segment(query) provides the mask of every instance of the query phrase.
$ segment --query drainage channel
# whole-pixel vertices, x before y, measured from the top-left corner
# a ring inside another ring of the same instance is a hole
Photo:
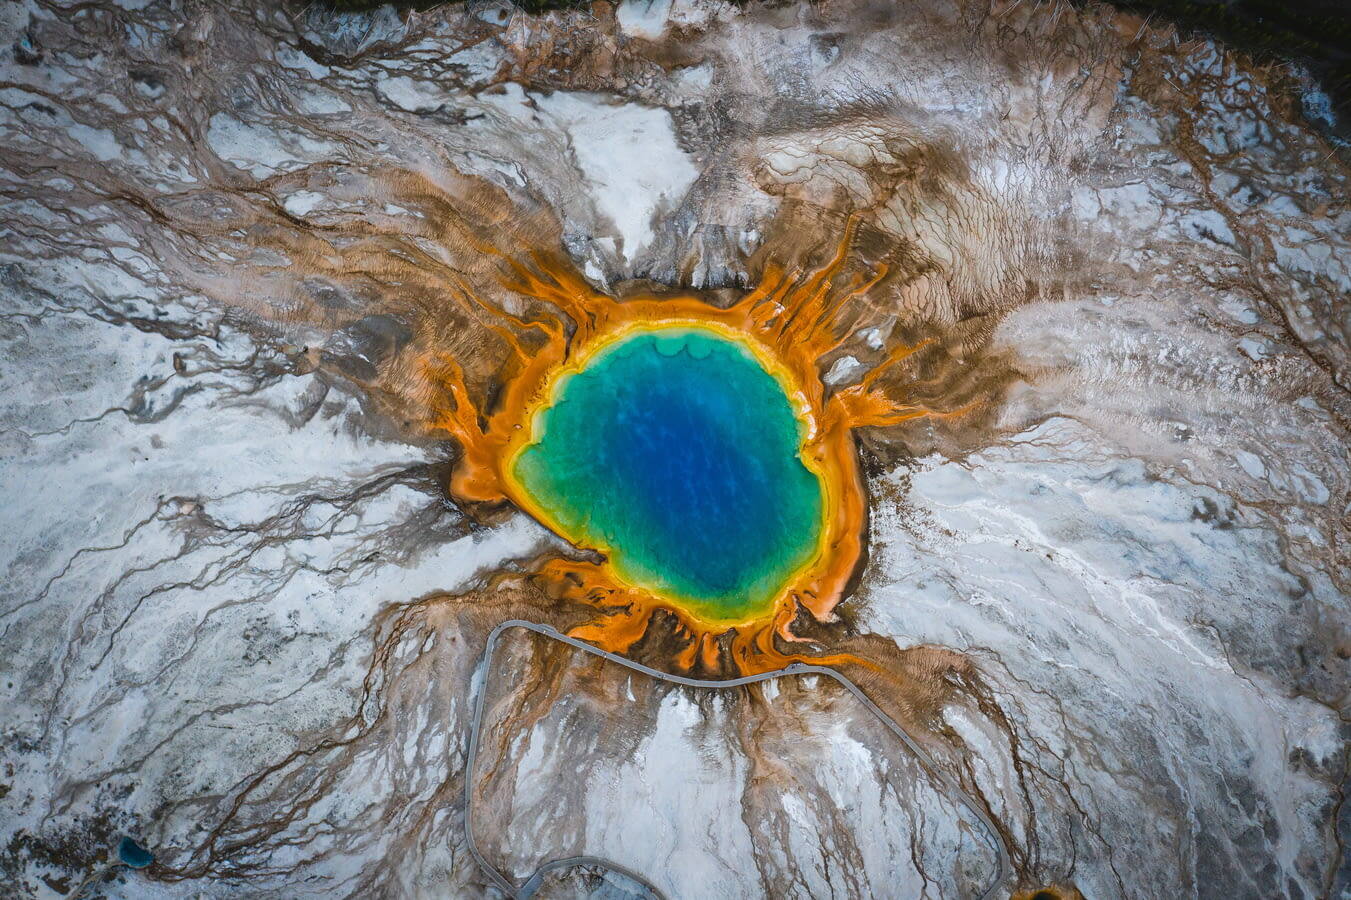
[[[643,876],[615,862],[596,856],[579,856],[548,861],[537,868],[524,885],[517,887],[485,859],[478,846],[474,830],[473,803],[474,772],[496,645],[504,632],[514,628],[530,631],[659,680],[684,686],[705,689],[726,689],[779,678],[816,674],[831,678],[851,693],[907,747],[935,780],[964,806],[987,832],[998,857],[998,872],[990,885],[979,895],[981,900],[992,900],[999,889],[1013,875],[1009,853],[1000,833],[984,810],[952,780],[899,724],[880,709],[856,684],[832,668],[795,662],[781,670],[723,680],[705,680],[665,673],[561,633],[551,626],[512,618],[501,623],[489,634],[480,665],[482,676],[474,705],[466,760],[465,795],[465,823],[467,843],[472,856],[494,885],[509,897],[526,900],[536,892],[549,872],[580,866],[598,867],[613,871],[641,885],[658,898],[665,896]]]

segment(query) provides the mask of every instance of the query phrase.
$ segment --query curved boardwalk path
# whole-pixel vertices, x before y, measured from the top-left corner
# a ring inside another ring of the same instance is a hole
[[[665,673],[561,633],[551,626],[513,618],[502,622],[489,634],[481,663],[483,675],[474,705],[466,763],[465,792],[465,826],[468,847],[474,859],[494,884],[509,897],[524,900],[533,895],[549,872],[579,866],[600,867],[617,872],[642,885],[655,896],[662,897],[662,893],[643,876],[617,863],[595,856],[581,856],[552,860],[542,864],[520,888],[516,887],[484,858],[477,845],[473,824],[473,775],[479,745],[485,702],[492,672],[493,655],[500,636],[508,629],[521,628],[552,639],[659,680],[695,688],[725,689],[778,678],[815,674],[831,678],[851,693],[895,734],[917,758],[927,771],[981,823],[998,855],[998,872],[992,882],[980,896],[981,900],[990,900],[1013,873],[1008,851],[998,830],[973,798],[943,772],[909,734],[865,695],[857,685],[832,668],[795,662],[782,670],[724,680],[703,680]]]

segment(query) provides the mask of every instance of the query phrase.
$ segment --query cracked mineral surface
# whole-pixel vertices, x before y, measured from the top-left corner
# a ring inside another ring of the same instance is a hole
[[[0,897],[488,897],[502,894],[466,840],[467,798],[483,858],[519,888],[545,862],[583,856],[536,879],[545,897],[966,897],[1073,898],[1345,898],[1351,891],[1347,791],[1351,638],[1351,212],[1347,145],[1305,115],[1312,85],[1297,72],[1102,6],[1008,0],[731,4],[709,0],[625,2],[532,16],[493,2],[355,13],[253,0],[18,0],[0,10]],[[614,299],[687,297],[724,311],[752,292],[829,269],[831,347],[814,362],[825,399],[874,389],[917,413],[851,431],[866,514],[859,562],[836,603],[797,602],[756,634],[699,630],[658,604],[637,616],[577,575],[601,565],[514,507],[461,490],[473,447],[444,427],[446,406],[492,413],[550,327],[575,336],[554,284]],[[484,671],[484,640],[505,619],[525,619],[591,639],[660,671],[719,680],[790,658],[829,660],[923,751],[916,755],[853,695],[815,675],[710,691],[663,682],[537,635],[513,635]],[[124,836],[154,855],[145,869],[114,866]],[[468,743],[477,699],[484,700],[483,748],[469,772]]]

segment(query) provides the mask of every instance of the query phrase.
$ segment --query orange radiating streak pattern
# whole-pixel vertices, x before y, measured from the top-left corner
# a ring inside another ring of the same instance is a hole
[[[891,425],[933,413],[889,398],[875,386],[880,374],[931,343],[894,348],[861,382],[828,395],[820,373],[820,359],[845,342],[858,323],[841,321],[842,310],[886,276],[884,267],[839,285],[857,222],[851,219],[833,257],[810,273],[767,266],[760,284],[728,309],[718,309],[697,296],[614,298],[596,291],[568,265],[534,253],[530,265],[502,256],[511,273],[504,287],[557,309],[558,317],[527,319],[486,304],[461,282],[456,299],[504,341],[510,352],[501,374],[503,386],[491,412],[482,409],[472,400],[462,368],[452,359],[429,354],[423,361],[425,371],[443,390],[444,401],[434,410],[434,427],[454,438],[464,449],[450,480],[450,492],[463,502],[511,503],[534,514],[533,502],[509,474],[508,467],[522,441],[529,440],[530,424],[561,372],[577,371],[594,350],[637,325],[696,322],[741,336],[792,395],[807,435],[801,450],[803,461],[822,480],[826,513],[818,554],[783,590],[768,614],[748,621],[722,622],[704,620],[675,602],[623,582],[602,562],[550,559],[537,572],[552,596],[590,606],[597,614],[570,632],[610,651],[624,653],[645,635],[653,613],[660,608],[674,614],[689,642],[672,660],[683,671],[697,664],[715,672],[724,658],[743,674],[774,670],[796,660],[820,664],[859,663],[856,657],[808,655],[781,651],[776,639],[790,645],[803,641],[791,629],[803,608],[820,622],[830,620],[862,555],[867,510],[851,432],[858,427]]]

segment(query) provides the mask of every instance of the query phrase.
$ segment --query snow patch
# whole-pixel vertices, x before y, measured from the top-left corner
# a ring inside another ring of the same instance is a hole
[[[534,97],[539,109],[567,133],[578,168],[593,187],[596,209],[612,221],[622,241],[622,255],[629,263],[654,239],[653,218],[683,197],[698,176],[698,170],[677,143],[673,121],[667,110],[628,104],[615,104],[595,94],[558,93]]]
[[[621,32],[627,36],[655,40],[661,37],[665,31],[671,7],[672,0],[625,0],[616,11],[616,16]]]

